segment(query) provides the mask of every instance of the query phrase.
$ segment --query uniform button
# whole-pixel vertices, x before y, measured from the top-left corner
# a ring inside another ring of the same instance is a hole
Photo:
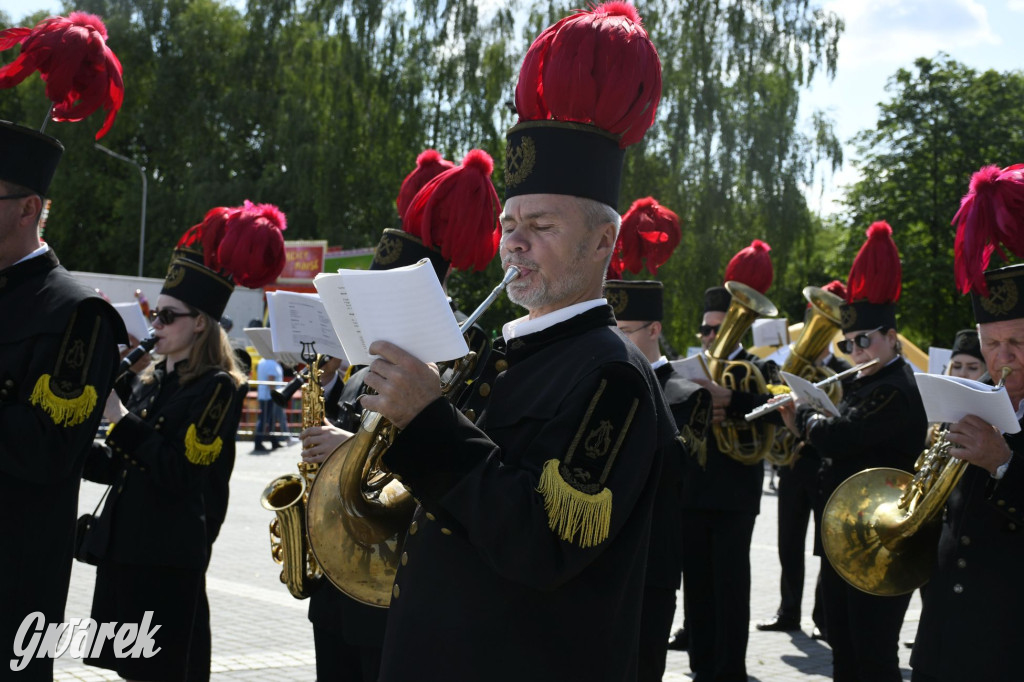
[[[159,424],[160,423],[164,422],[165,418],[164,416],[160,416],[157,420]]]
[[[398,584],[396,583],[393,587],[392,594],[393,592],[393,598],[397,599],[399,597],[400,593],[400,589]]]
[[[970,544],[970,540],[969,536],[965,536],[961,537],[961,544],[965,546],[971,545]]]
[[[476,413],[474,409],[469,409],[464,412],[464,416],[472,422],[475,422],[476,418]]]
[[[428,520],[432,521],[436,520],[436,516],[429,512],[428,511],[425,515]]]
[[[8,388],[13,388],[15,384],[13,380],[12,379],[8,379],[4,381],[4,386]]]
[[[1015,531],[1017,527],[1016,524],[1011,522],[1011,523],[1008,524],[1008,529],[1011,531]]]
[[[508,367],[508,362],[503,359],[499,359],[495,364],[495,369],[499,372],[504,372]]]
[[[2,398],[6,399],[8,396],[8,390],[6,389],[0,389],[0,398]]]
[[[954,584],[953,589],[954,593],[959,594],[963,593],[964,589],[962,585],[960,584]]]
[[[118,490],[117,492],[120,493],[123,491],[123,485],[119,485]]]
[[[957,560],[957,565],[960,569],[965,568],[967,564],[966,560],[967,559],[961,558]]]
[[[142,418],[146,418],[148,415],[148,409],[146,409],[144,408],[141,412],[141,416]]]
[[[1004,506],[1006,501],[1001,499],[996,502],[997,506]]]
[[[480,396],[485,397],[489,395],[491,388],[488,383],[484,383],[480,385],[478,392]]]
[[[1010,507],[1008,510],[1008,512],[1012,514],[1015,513],[1016,513],[1016,509],[1014,507]]]
[[[415,520],[410,524],[409,531],[409,535],[414,535],[417,533],[418,529],[418,524]]]
[[[122,473],[122,478],[126,478],[127,476],[127,470],[123,470]]]
[[[448,528],[442,527],[441,530],[442,534],[447,535],[451,535],[452,531]]]
[[[401,565],[405,566],[408,562],[408,553],[404,551],[401,557]]]

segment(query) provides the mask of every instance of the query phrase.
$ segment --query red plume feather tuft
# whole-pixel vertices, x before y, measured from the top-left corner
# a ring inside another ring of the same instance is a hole
[[[441,173],[454,167],[454,163],[443,158],[440,153],[432,149],[427,149],[420,153],[416,161],[417,165],[415,169],[407,175],[402,184],[396,202],[399,218],[403,217],[416,194],[429,181]]]
[[[760,240],[754,239],[751,244],[735,254],[728,264],[725,273],[724,281],[736,281],[748,285],[763,294],[769,289],[773,280],[773,268],[769,253],[771,249],[768,244]]]
[[[969,193],[963,197],[960,208],[952,221],[957,227],[954,268],[956,284],[962,293],[973,291],[983,296],[988,296],[988,288],[983,274],[988,265],[992,253],[1005,247],[1018,257],[1024,257],[1024,164],[1016,164],[1003,169],[993,165],[982,168],[972,175]]]
[[[428,248],[439,248],[443,257],[459,270],[483,270],[496,254],[500,238],[498,220],[500,202],[490,176],[493,171],[493,159],[483,150],[471,150],[464,159],[462,165],[445,171],[431,180],[417,193],[403,219],[403,230],[421,239]]]
[[[516,89],[516,107],[521,121],[540,120],[570,121],[590,124],[619,137],[619,147],[624,148],[639,141],[654,122],[661,93],[661,67],[658,55],[641,23],[637,10],[626,2],[608,2],[589,11],[582,11],[561,20],[547,29],[533,42],[524,59]]]
[[[102,106],[108,114],[95,139],[103,137],[111,126],[123,102],[124,92],[121,63],[106,44],[107,31],[100,18],[91,14],[73,11],[68,18],[49,17],[32,29],[14,28],[0,32],[0,50],[5,50],[19,44],[23,47],[14,61],[0,69],[0,89],[16,86],[37,69],[46,84],[46,95],[54,104],[52,118],[56,121],[79,121],[90,115]]]
[[[874,304],[897,303],[901,292],[901,266],[897,248],[892,238],[892,229],[886,221],[876,221],[867,230],[867,239],[856,256],[850,270],[847,287],[847,302],[867,301]]]
[[[847,298],[847,289],[845,284],[839,280],[834,280],[821,288],[839,297],[845,301]]]
[[[255,204],[246,200],[241,208],[232,210],[225,221],[222,238],[216,250],[217,268],[230,274],[238,284],[252,288],[258,288],[275,281],[283,269],[286,262],[283,233],[287,226],[285,216],[276,206],[269,204]],[[211,216],[212,211],[206,215],[208,220]],[[220,216],[215,216],[214,221],[219,220]],[[210,255],[206,262],[210,264]]]
[[[623,217],[616,252],[622,267],[637,275],[645,265],[652,275],[657,275],[658,268],[666,262],[681,240],[681,233],[678,215],[661,205],[652,197],[637,199]]]

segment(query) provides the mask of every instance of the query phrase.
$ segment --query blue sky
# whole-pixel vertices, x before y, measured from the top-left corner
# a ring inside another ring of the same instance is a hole
[[[958,61],[979,70],[994,69],[1001,71],[1024,70],[1024,50],[1020,50],[1020,38],[1024,30],[1024,0],[825,0],[823,6],[845,18],[846,29],[840,41],[837,77],[831,82],[819,76],[802,99],[801,117],[806,120],[813,109],[823,109],[835,120],[839,137],[846,143],[858,131],[872,126],[877,119],[877,104],[888,99],[885,87],[888,78],[900,67],[909,68],[918,56],[934,57],[942,50]],[[812,208],[827,214],[837,209],[831,200],[838,194],[838,187],[857,179],[857,171],[853,166],[854,150],[847,144],[844,169],[828,181],[823,196],[817,189],[809,192]],[[2,0],[3,11],[17,20],[32,12],[43,9],[59,13],[61,6],[59,0]],[[992,159],[993,164],[1008,165],[1024,159]],[[483,7],[496,5],[500,0],[479,0]],[[643,0],[634,0],[642,12]]]

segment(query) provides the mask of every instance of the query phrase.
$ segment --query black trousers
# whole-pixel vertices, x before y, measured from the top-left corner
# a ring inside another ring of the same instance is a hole
[[[894,597],[881,597],[867,594],[851,586],[842,579],[827,560],[821,562],[822,590],[828,642],[833,651],[834,682],[897,682],[901,680],[898,652],[900,631],[911,594]]]
[[[189,652],[187,682],[208,682],[210,678],[212,640],[210,624],[210,614],[204,574],[197,599],[195,615],[193,624],[191,644]]]
[[[748,638],[750,590],[751,584],[749,552],[756,515],[751,513],[704,510],[683,510],[682,517],[683,567],[684,597],[690,640],[689,646],[690,666],[696,682],[721,681],[747,682],[745,658]]]
[[[316,682],[376,682],[379,676],[381,661],[381,647],[352,645],[346,642],[341,632],[314,624],[313,628],[316,657]]]
[[[666,660],[668,639],[671,633],[671,627],[676,605],[675,588],[646,587],[644,591],[639,640],[639,662],[637,682],[660,682],[664,675]]]
[[[778,553],[781,567],[780,586],[781,599],[778,614],[784,618],[799,621],[802,615],[801,610],[805,572],[805,555],[807,526],[812,516],[818,489],[816,473],[783,466],[779,473],[778,496]],[[825,631],[820,602],[820,577],[816,586],[813,619],[816,626]]]

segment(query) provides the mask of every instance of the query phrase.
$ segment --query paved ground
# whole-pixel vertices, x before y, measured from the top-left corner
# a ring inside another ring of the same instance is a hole
[[[251,443],[239,442],[237,463],[231,483],[231,501],[228,516],[214,550],[207,577],[213,635],[212,680],[315,680],[312,629],[306,617],[306,602],[293,599],[278,579],[279,569],[270,559],[267,527],[272,515],[260,506],[259,497],[268,482],[279,475],[296,471],[298,445],[282,448],[267,456],[250,456]],[[762,633],[753,628],[755,622],[773,614],[778,605],[779,568],[776,551],[776,499],[766,474],[762,510],[755,527],[751,555],[753,574],[751,631],[747,655],[749,679],[763,682],[795,680],[830,680],[831,658],[829,647],[810,638],[810,612],[818,559],[809,554],[811,544],[808,536],[808,562],[803,611],[805,615],[802,633]],[[85,618],[89,616],[95,569],[75,562],[65,618]],[[66,656],[55,663],[55,680],[117,680],[117,676],[82,664]],[[669,651],[665,681],[690,680],[687,654]],[[912,639],[920,614],[920,599],[915,593],[904,624],[903,639]],[[99,485],[84,482],[80,505],[82,512],[91,511],[103,490]],[[909,679],[909,649],[900,649],[905,679]]]

